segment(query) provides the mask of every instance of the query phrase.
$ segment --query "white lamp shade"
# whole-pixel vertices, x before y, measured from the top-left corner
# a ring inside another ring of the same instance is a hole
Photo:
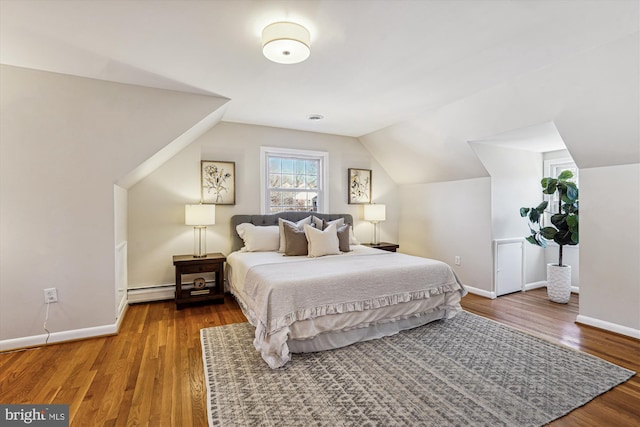
[[[211,225],[215,224],[215,205],[209,204],[197,204],[193,205],[185,205],[185,225],[202,226]]]
[[[298,24],[290,22],[276,22],[265,27],[262,34],[262,39],[263,53],[265,57],[274,62],[284,64],[292,64],[301,62],[307,59],[310,55],[310,33],[306,28]]]
[[[384,221],[386,218],[386,206],[383,204],[364,204],[364,220],[373,222]]]

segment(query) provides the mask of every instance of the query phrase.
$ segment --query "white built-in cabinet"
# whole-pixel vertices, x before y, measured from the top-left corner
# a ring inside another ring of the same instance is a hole
[[[497,239],[493,241],[494,273],[494,285],[495,295],[498,296],[520,291],[524,289],[524,239],[520,238],[514,238],[512,239]]]

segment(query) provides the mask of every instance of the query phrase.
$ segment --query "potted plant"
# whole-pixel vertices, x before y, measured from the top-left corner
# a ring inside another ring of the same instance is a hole
[[[574,177],[572,171],[564,170],[557,178],[546,177],[541,180],[543,193],[549,195],[556,195],[558,206],[557,212],[551,215],[550,221],[551,225],[542,226],[544,214],[550,202],[544,201],[536,207],[528,208],[520,208],[520,216],[528,218],[530,233],[526,240],[532,244],[545,248],[548,240],[552,240],[559,245],[559,255],[558,264],[547,264],[547,289],[550,300],[561,303],[568,303],[571,291],[571,267],[563,264],[563,245],[577,245],[579,241],[579,192],[576,184],[570,180]]]

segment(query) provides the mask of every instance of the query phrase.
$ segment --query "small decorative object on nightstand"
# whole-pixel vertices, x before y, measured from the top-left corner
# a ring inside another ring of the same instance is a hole
[[[198,257],[191,255],[179,255],[173,256],[173,263],[175,267],[175,281],[176,285],[175,298],[177,309],[181,309],[185,304],[190,303],[209,301],[219,301],[224,302],[223,266],[226,259],[224,255],[220,253],[211,253],[202,257]],[[199,273],[215,273],[215,280],[211,286],[205,282],[204,278],[199,277],[194,280],[193,286],[186,286],[182,284],[182,274],[196,274]]]
[[[391,252],[396,252],[396,251],[399,247],[399,245],[397,244],[385,242],[381,242],[377,244],[372,243],[364,244],[362,245],[366,246],[383,250]]]

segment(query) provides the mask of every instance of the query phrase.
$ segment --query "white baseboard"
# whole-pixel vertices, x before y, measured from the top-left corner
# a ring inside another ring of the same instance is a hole
[[[47,341],[47,334],[42,334],[33,336],[4,340],[0,341],[0,351],[5,351],[24,348],[42,346],[47,342],[49,344],[76,340],[117,334],[120,322],[110,325],[106,325],[80,329],[57,332],[52,332]]]
[[[120,327],[123,321],[129,306],[128,301],[127,303],[126,298],[124,298],[118,313],[118,317],[116,320],[116,333],[119,332]]]
[[[534,289],[546,287],[546,281],[539,281],[537,282],[533,282],[525,284],[524,289],[526,291],[532,290]],[[571,286],[571,292],[577,294],[579,294],[579,287],[575,286]]]
[[[493,299],[497,297],[496,293],[492,291],[488,291],[470,286],[468,285],[464,285],[468,292],[474,294],[488,298]],[[546,287],[546,281],[540,281],[536,282],[526,283],[523,290],[526,291],[532,290],[534,289]],[[572,285],[571,292],[578,294],[579,292],[579,288]]]
[[[150,287],[132,289],[128,290],[128,296],[127,298],[129,303],[138,303],[155,301],[166,300],[170,300],[175,298],[175,284],[169,284],[165,285],[161,285]]]
[[[128,308],[128,301],[125,293],[125,297],[121,299],[118,309],[118,314],[116,324],[117,322],[118,330],[120,325],[120,324]]]
[[[582,315],[578,315],[576,319],[576,323],[580,323],[620,334],[634,338],[640,339],[640,330],[617,324],[586,316]]]
[[[106,325],[95,327],[72,330],[57,332],[52,332],[47,341],[47,334],[43,334],[0,341],[0,351],[7,351],[42,346],[46,343],[49,344],[92,338],[117,334],[126,314],[129,305],[124,297],[118,309],[118,317],[113,325]]]
[[[478,295],[484,297],[492,299],[496,299],[496,293],[491,291],[487,291],[482,289],[476,288],[468,285],[464,285],[465,289],[470,293]]]
[[[533,282],[525,284],[524,289],[526,291],[544,287],[546,287],[547,282],[545,281],[536,281],[538,282]]]

